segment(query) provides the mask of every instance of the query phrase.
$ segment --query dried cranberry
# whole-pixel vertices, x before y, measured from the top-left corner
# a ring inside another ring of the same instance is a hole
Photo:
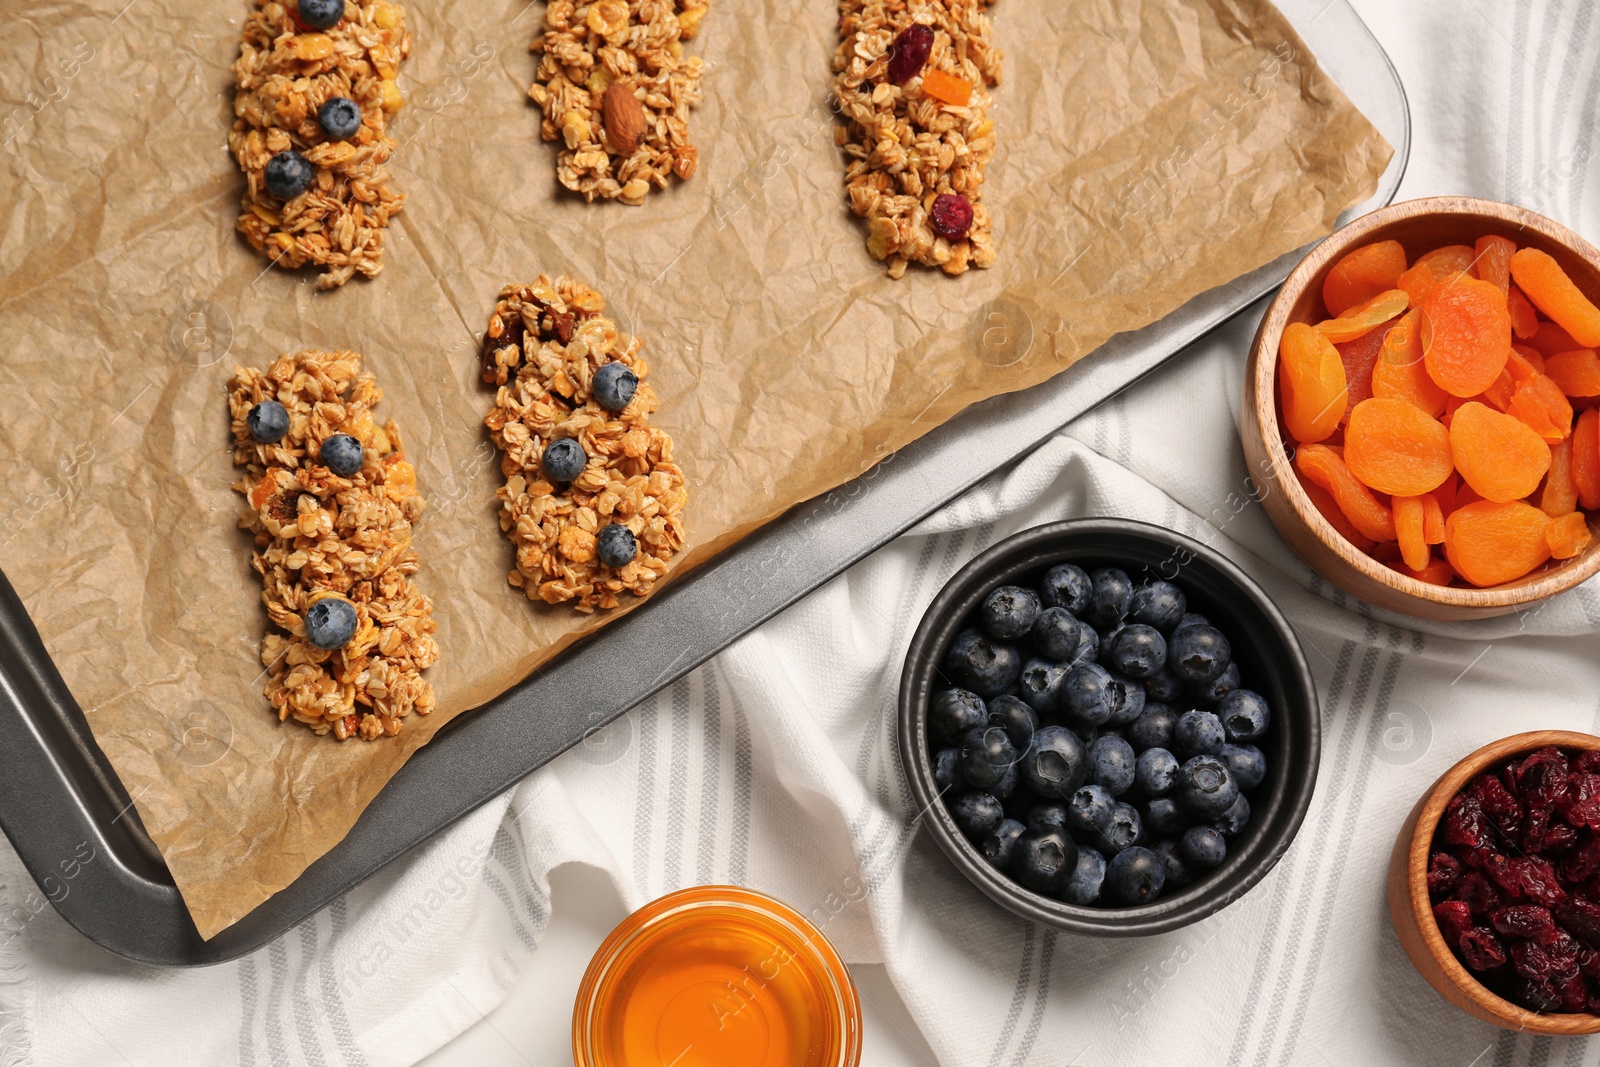
[[[1493,853],[1488,855],[1483,866],[1484,873],[1504,892],[1513,898],[1525,895],[1525,890],[1520,869],[1511,858],[1499,853]]]
[[[1436,899],[1449,896],[1458,885],[1464,869],[1460,861],[1448,853],[1440,851],[1432,855],[1427,875],[1427,882],[1430,896]]]
[[[1498,937],[1489,929],[1479,926],[1464,931],[1460,938],[1460,952],[1467,966],[1476,971],[1487,971],[1504,964],[1507,960],[1506,952]]]
[[[1532,979],[1562,979],[1577,972],[1575,957],[1569,961],[1531,940],[1515,940],[1510,943],[1509,954],[1514,969],[1523,976]]]
[[[1569,771],[1567,759],[1559,749],[1552,747],[1537,751],[1509,768],[1510,776],[1528,811],[1538,808],[1553,809],[1564,799],[1568,791],[1567,779]]]
[[[1558,983],[1556,987],[1561,1003],[1561,1009],[1566,1012],[1576,1013],[1584,1011],[1588,1000],[1588,986],[1582,975],[1574,974]]]
[[[1461,934],[1472,926],[1471,910],[1465,902],[1456,900],[1439,903],[1433,909],[1433,915],[1448,945],[1458,949]]]
[[[1575,773],[1568,776],[1568,793],[1563,802],[1557,808],[1570,826],[1600,829],[1600,775]]]
[[[1487,916],[1505,905],[1505,897],[1481,872],[1473,871],[1464,875],[1457,890],[1456,899],[1466,902],[1474,916]]]
[[[1469,848],[1477,848],[1485,845],[1486,822],[1481,805],[1475,798],[1467,794],[1458,794],[1448,803],[1444,820],[1444,836],[1448,843]]]
[[[1560,871],[1561,876],[1570,882],[1586,882],[1600,872],[1600,837],[1592,837],[1579,845],[1577,849],[1562,860]]]
[[[1477,848],[1463,848],[1459,850],[1458,856],[1466,866],[1479,870],[1487,870],[1491,862],[1497,857],[1502,857],[1502,854],[1489,847],[1481,847]]]
[[[1578,951],[1578,962],[1581,973],[1591,978],[1600,980],[1600,952],[1585,945],[1580,945]]]
[[[1532,843],[1535,851],[1543,854],[1563,853],[1575,846],[1579,840],[1580,831],[1565,823],[1558,822],[1547,827],[1538,843]]]
[[[914,23],[895,36],[888,54],[888,77],[895,85],[904,85],[913,77],[920,73],[930,56],[934,40],[934,31],[925,24]]]
[[[1600,750],[1585,750],[1580,752],[1572,764],[1572,770],[1579,773],[1591,773],[1600,774]]]
[[[935,199],[929,214],[930,225],[938,235],[949,241],[959,241],[967,236],[973,220],[973,208],[966,196],[959,194],[942,194]]]
[[[1492,926],[1502,935],[1543,941],[1553,936],[1556,931],[1551,913],[1548,909],[1538,905],[1517,905],[1503,908],[1492,915]]]
[[[1522,1004],[1536,1011],[1545,1012],[1558,1010],[1562,1004],[1561,996],[1551,981],[1540,979],[1531,979],[1518,974],[1515,986],[1515,997]]]
[[[1509,861],[1509,865],[1515,872],[1523,895],[1549,908],[1554,908],[1566,902],[1568,894],[1560,884],[1552,865],[1544,859],[1533,857],[1519,857]]]
[[[1556,911],[1556,918],[1567,931],[1580,940],[1595,948],[1600,948],[1600,906],[1584,897],[1574,896]]]
[[[1483,812],[1493,824],[1508,836],[1516,834],[1521,828],[1523,813],[1521,806],[1498,777],[1491,774],[1483,774],[1472,780],[1468,788],[1469,794],[1478,801]]]
[[[1557,928],[1548,940],[1536,941],[1540,948],[1547,954],[1555,969],[1556,974],[1563,977],[1578,973],[1579,969],[1578,953],[1579,945],[1566,931]]]

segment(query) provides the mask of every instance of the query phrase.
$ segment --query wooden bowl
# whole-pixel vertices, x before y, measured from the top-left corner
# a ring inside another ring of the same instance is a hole
[[[1343,538],[1319,512],[1296,478],[1280,421],[1275,378],[1281,333],[1290,322],[1314,323],[1326,317],[1321,298],[1322,283],[1329,268],[1352,249],[1381,240],[1398,240],[1411,260],[1433,248],[1455,243],[1473,244],[1478,237],[1496,233],[1551,254],[1589,299],[1600,305],[1600,250],[1560,224],[1529,210],[1496,202],[1462,197],[1438,197],[1396,203],[1357,219],[1316,246],[1288,277],[1264,317],[1254,340],[1245,377],[1240,431],[1244,452],[1267,513],[1282,537],[1309,566],[1338,587],[1379,607],[1431,619],[1460,620],[1505,614],[1575,586],[1600,571],[1600,536],[1573,559],[1552,562],[1515,581],[1484,588],[1441,587],[1414,579],[1374,559]]]
[[[1537,1013],[1501,998],[1477,981],[1445,943],[1434,917],[1425,878],[1436,826],[1450,799],[1481,770],[1515,756],[1550,746],[1589,750],[1600,749],[1600,736],[1566,731],[1535,731],[1518,734],[1496,741],[1470,754],[1443,774],[1415,805],[1398,834],[1389,865],[1387,890],[1391,919],[1404,950],[1422,977],[1449,1001],[1475,1017],[1508,1030],[1558,1036],[1570,1036],[1600,1033],[1600,1016],[1590,1014]]]

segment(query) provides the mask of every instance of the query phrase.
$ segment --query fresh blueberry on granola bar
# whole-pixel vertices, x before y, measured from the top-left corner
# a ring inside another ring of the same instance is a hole
[[[602,563],[608,566],[619,569],[630,563],[636,558],[638,551],[637,539],[628,527],[619,523],[613,523],[603,528],[597,538],[597,551]]]
[[[319,452],[321,460],[333,473],[341,477],[351,477],[361,469],[364,459],[364,450],[359,440],[349,434],[334,434],[324,441]]]
[[[546,476],[555,482],[570,482],[583,472],[587,463],[587,456],[579,443],[571,438],[561,438],[551,442],[544,450],[541,461],[541,467]]]
[[[252,438],[260,444],[274,444],[281,440],[289,429],[289,416],[283,405],[276,400],[268,399],[258,403],[251,408],[246,419],[248,430]]]
[[[304,618],[306,637],[317,649],[334,650],[346,646],[356,633],[358,618],[355,608],[348,600],[334,596],[319,600],[306,611]]]
[[[344,0],[298,0],[297,4],[299,20],[309,27],[315,29],[328,29],[337,24],[344,15]]]
[[[354,136],[361,127],[362,115],[359,105],[347,97],[331,97],[322,104],[317,113],[318,123],[327,137],[334,140],[346,140]]]
[[[634,398],[638,384],[638,377],[626,364],[614,361],[603,365],[596,371],[592,380],[593,395],[597,403],[607,411],[618,412],[623,411]]]
[[[304,192],[310,185],[315,176],[315,168],[305,156],[293,150],[284,150],[271,157],[264,168],[264,184],[268,193],[286,200],[292,199]]]

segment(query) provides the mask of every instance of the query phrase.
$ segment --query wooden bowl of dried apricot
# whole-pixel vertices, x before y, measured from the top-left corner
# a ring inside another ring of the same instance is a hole
[[[1579,584],[1600,570],[1600,540],[1592,536],[1600,494],[1600,251],[1569,229],[1526,209],[1476,198],[1438,197],[1398,203],[1366,215],[1326,238],[1291,273],[1260,323],[1246,375],[1240,437],[1253,475],[1264,483],[1263,504],[1280,534],[1314,569],[1343,590],[1384,608],[1433,619],[1468,619],[1504,614]]]

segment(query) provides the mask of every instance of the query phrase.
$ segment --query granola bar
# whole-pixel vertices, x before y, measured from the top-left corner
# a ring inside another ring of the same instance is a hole
[[[530,97],[543,109],[542,139],[564,142],[557,159],[557,178],[564,187],[584,195],[587,200],[616,199],[633,206],[642,205],[651,187],[666,188],[670,174],[687,180],[695,171],[699,152],[689,140],[687,111],[699,101],[704,65],[699,57],[685,56],[682,41],[693,39],[708,8],[706,0],[549,0],[543,33],[530,47],[540,58]]]
[[[605,300],[599,293],[564,276],[555,282],[543,275],[534,284],[505,286],[490,317],[483,344],[482,379],[496,387],[495,402],[484,421],[502,454],[501,467],[507,482],[496,492],[501,505],[500,524],[516,548],[516,566],[507,579],[532,599],[552,603],[571,602],[580,613],[618,606],[620,593],[648,594],[686,538],[681,512],[688,497],[683,474],[672,461],[670,436],[649,423],[657,404],[638,338],[624,334],[603,314]],[[570,470],[553,470],[557,452],[562,463],[576,459]],[[634,383],[619,396],[614,383],[618,378]],[[621,557],[613,554],[617,544],[626,546]]]
[[[313,264],[324,269],[316,284],[323,290],[342,285],[357,273],[370,277],[381,272],[385,228],[402,209],[405,196],[391,187],[386,165],[396,143],[384,131],[403,101],[396,82],[399,65],[412,49],[402,7],[390,0],[332,0],[329,18],[310,16],[312,10],[329,10],[330,0],[259,0],[246,22],[236,63],[235,119],[228,144],[247,181],[237,229],[276,266],[291,269]],[[346,101],[333,116],[323,110],[335,98]],[[332,24],[318,31],[305,17]]]
[[[370,739],[398,734],[407,715],[430,713],[436,703],[431,685],[420,674],[437,660],[432,602],[413,582],[418,565],[411,529],[425,507],[393,420],[379,427],[371,412],[382,396],[371,374],[361,372],[361,357],[353,352],[308,350],[276,359],[264,372],[238,366],[228,386],[235,462],[245,473],[235,485],[250,504],[237,523],[254,536],[253,566],[263,577],[262,599],[274,628],[263,640],[261,658],[269,676],[264,691],[281,721],[292,718],[319,734]],[[343,647],[318,647],[314,608],[330,599],[351,621]],[[335,455],[335,444],[343,444],[351,455]],[[349,460],[348,474],[336,473]]]
[[[868,221],[867,249],[874,258],[887,263],[889,276],[902,277],[909,262],[938,267],[950,276],[995,263],[990,214],[981,199],[984,171],[994,152],[994,123],[988,118],[989,88],[999,84],[1001,53],[993,47],[988,0],[840,0],[839,43],[833,61],[835,97],[842,122],[835,135],[847,158],[845,183],[852,212]]]

